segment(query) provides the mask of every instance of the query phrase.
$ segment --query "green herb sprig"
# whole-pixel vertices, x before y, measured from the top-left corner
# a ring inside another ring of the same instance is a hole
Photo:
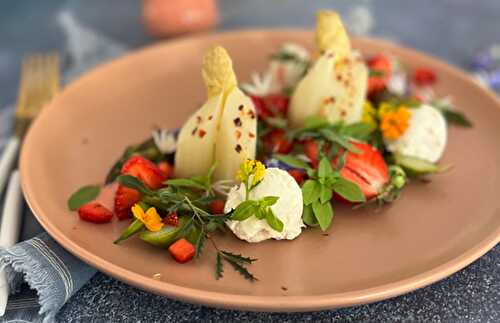
[[[302,187],[302,192],[304,205],[303,218],[304,222],[310,226],[319,226],[323,231],[327,230],[333,220],[334,212],[330,201],[334,192],[349,201],[354,202],[365,202],[365,196],[359,187],[354,183],[342,177],[339,172],[343,165],[343,158],[339,158],[336,169],[333,168],[328,158],[324,157],[320,160],[318,170],[313,169],[305,162],[295,157],[288,155],[276,155],[275,157],[282,162],[293,167],[303,169],[307,172],[309,179],[305,181]]]
[[[224,214],[210,214],[208,204],[214,196],[212,179],[213,169],[206,176],[172,180],[167,181],[168,186],[155,191],[150,190],[143,182],[134,176],[122,175],[117,178],[119,184],[139,191],[143,202],[167,213],[175,212],[188,218],[175,236],[175,240],[184,237],[195,245],[195,258],[200,257],[204,249],[206,240],[210,240],[217,251],[216,262],[216,277],[222,277],[222,261],[227,262],[245,278],[253,282],[258,279],[245,267],[256,260],[231,253],[218,248],[211,234],[217,230],[224,231],[225,222],[233,216],[234,211]],[[134,221],[114,243],[119,242],[129,238],[145,228]]]

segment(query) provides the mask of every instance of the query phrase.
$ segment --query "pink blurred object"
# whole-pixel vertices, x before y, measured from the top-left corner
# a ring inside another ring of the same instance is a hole
[[[214,27],[218,20],[218,12],[215,0],[143,0],[143,9],[142,11],[144,24],[147,30],[152,36],[159,37],[173,36],[186,33],[206,30]]]

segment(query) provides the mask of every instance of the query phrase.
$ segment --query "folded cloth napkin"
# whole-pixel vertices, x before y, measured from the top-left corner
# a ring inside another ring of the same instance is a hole
[[[36,237],[18,244],[8,249],[0,249],[0,263],[5,269],[11,292],[18,292],[23,282],[27,282],[29,286],[37,292],[39,300],[39,315],[44,316],[44,322],[54,322],[56,314],[71,296],[77,291],[95,274],[96,270],[82,262],[67,252],[45,232]],[[17,311],[32,308],[34,302],[24,301],[24,305],[19,301],[8,305],[8,316],[11,308]]]
[[[0,319],[4,322],[54,322],[57,313],[73,294],[77,292],[97,271],[67,252],[46,233],[42,233],[33,238],[6,249],[0,248],[0,266],[5,268],[10,290],[12,295],[7,306],[7,311],[5,316]],[[63,82],[67,83],[87,70],[100,63],[120,55],[126,51],[125,47],[85,26],[82,26],[68,10],[62,9],[57,16],[57,21],[66,37],[65,61],[72,63],[63,73]],[[10,123],[13,107],[7,107],[0,110],[0,147],[4,146],[2,139],[8,138],[10,131]],[[28,219],[25,214],[25,226]]]

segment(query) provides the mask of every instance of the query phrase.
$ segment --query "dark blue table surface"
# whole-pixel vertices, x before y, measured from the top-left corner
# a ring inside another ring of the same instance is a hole
[[[395,321],[500,322],[500,246],[497,247],[465,269],[436,284],[397,298],[368,305],[340,310],[293,314],[254,313],[213,309],[179,302],[147,293],[117,281],[103,274],[98,274],[80,291],[76,294],[60,312],[59,319],[64,322],[140,322],[190,321],[201,320],[210,322],[233,321],[281,321],[285,322],[306,321]],[[381,0],[219,0],[222,16],[221,30],[261,26],[313,26],[314,12],[322,8],[333,8],[340,11],[344,17],[358,17],[368,9],[372,16],[370,35],[391,39],[432,54],[465,69],[474,53],[495,43],[500,44],[500,0],[423,0],[417,1]],[[0,4],[0,107],[15,100],[20,60],[24,53],[53,49],[65,50],[65,37],[55,19],[60,10],[67,9],[83,24],[133,49],[156,41],[144,33],[140,20],[140,1],[130,0],[87,1],[51,0],[3,0]],[[41,229],[32,217],[27,217],[22,236],[26,238]]]

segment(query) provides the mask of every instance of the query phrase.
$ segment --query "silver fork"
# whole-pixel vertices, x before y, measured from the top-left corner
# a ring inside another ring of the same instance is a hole
[[[17,106],[14,123],[15,135],[9,139],[0,161],[0,194],[3,190],[9,177],[9,182],[5,197],[0,228],[0,247],[10,247],[18,241],[22,215],[22,193],[17,169],[11,172],[18,155],[20,144],[30,124],[43,108],[59,90],[59,59],[57,53],[30,54],[23,59]],[[4,271],[0,271],[0,317],[4,314],[8,299],[9,290]]]

